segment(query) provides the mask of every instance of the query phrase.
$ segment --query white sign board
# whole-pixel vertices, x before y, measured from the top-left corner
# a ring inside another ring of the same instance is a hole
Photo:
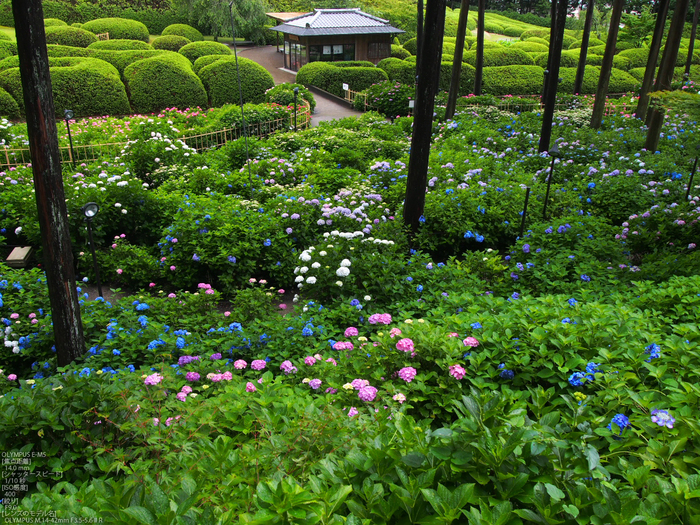
[[[409,108],[414,108],[415,106],[415,101],[413,100],[409,100]]]
[[[342,89],[345,91],[348,91],[349,89],[349,85],[347,83],[343,83],[342,85]]]

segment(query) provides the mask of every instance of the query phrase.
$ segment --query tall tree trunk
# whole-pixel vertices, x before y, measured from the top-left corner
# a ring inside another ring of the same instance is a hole
[[[655,86],[655,91],[670,89],[676,60],[689,2],[688,0],[677,0],[676,3],[674,13],[661,60],[658,77]],[[652,108],[649,115],[648,130],[645,145],[646,150],[656,151],[658,147],[660,135],[664,118],[664,111],[660,110],[656,108]]]
[[[450,87],[446,109],[445,118],[450,119],[454,117],[456,102],[459,96],[460,80],[464,47],[465,35],[466,34],[470,0],[461,0],[461,3],[455,47],[455,52]]]
[[[548,97],[548,92],[550,84],[549,79],[551,70],[552,52],[552,46],[555,40],[556,28],[557,4],[557,0],[551,0],[550,15],[550,30],[549,51],[547,65],[544,76],[541,100],[543,104],[544,104]]]
[[[584,26],[580,52],[576,76],[574,86],[574,95],[578,95],[581,94],[587,56],[587,48],[589,43],[590,33],[594,10],[594,4],[595,0],[588,0],[586,15]]]
[[[550,69],[545,86],[546,96],[544,103],[543,120],[540,138],[539,147],[540,152],[548,151],[550,149],[551,131],[556,99],[564,33],[568,4],[568,0],[559,0],[556,9],[556,19],[554,35],[550,40],[549,55],[548,61],[550,65]]]
[[[697,0],[695,8],[692,27],[689,46],[687,58],[684,73],[687,80],[690,74],[690,69],[692,61],[694,48],[694,44],[695,40],[698,21],[698,16],[700,13],[700,0]]]
[[[22,83],[35,192],[53,326],[58,366],[66,366],[81,356],[85,348],[76,284],[62,175],[61,163],[46,43],[43,12],[41,0],[12,0],[21,79]]]
[[[647,62],[637,107],[635,111],[636,117],[642,120],[646,118],[649,100],[649,93],[653,86],[659,54],[661,47],[666,20],[669,8],[670,0],[660,0],[655,27],[649,50],[649,54]]]
[[[420,63],[422,58],[422,51],[424,28],[423,16],[424,8],[423,0],[418,0],[417,7],[417,24],[416,41],[417,47],[416,68],[417,73],[420,67]]]
[[[478,10],[477,33],[477,53],[476,62],[475,83],[474,94],[478,96],[482,94],[483,72],[483,66],[484,60],[483,58],[484,44],[485,0],[478,0]]]
[[[607,41],[600,73],[600,76],[594,102],[593,113],[591,121],[591,127],[596,129],[601,126],[604,113],[613,61],[621,17],[625,1],[623,0],[614,0],[613,7]]]
[[[436,85],[434,79],[438,77],[440,72],[440,56],[443,38],[446,6],[446,0],[429,0],[425,18],[425,38],[423,48],[424,55],[418,75],[417,94],[414,112],[414,119],[403,214],[405,223],[416,234],[420,223],[419,219],[423,215],[427,182],[427,173],[432,131]]]

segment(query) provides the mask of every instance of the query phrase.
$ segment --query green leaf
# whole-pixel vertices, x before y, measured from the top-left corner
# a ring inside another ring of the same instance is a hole
[[[564,505],[562,508],[574,518],[578,517],[579,513],[579,509],[576,506],[572,505]]]
[[[452,429],[446,428],[441,428],[432,432],[432,436],[442,438],[446,438],[448,439],[452,437],[453,433]]]
[[[407,465],[416,468],[421,466],[425,462],[426,458],[422,453],[412,452],[402,457],[402,461]]]
[[[548,493],[551,498],[558,502],[566,497],[564,492],[554,485],[547,483],[546,482],[545,487]]]
[[[147,525],[155,525],[157,524],[156,520],[154,516],[147,508],[140,506],[131,506],[123,510],[123,511],[131,517],[135,519],[140,523]]]
[[[586,448],[586,455],[588,462],[588,466],[591,471],[600,466],[600,457],[598,452],[596,448],[589,444]]]
[[[146,506],[150,509],[157,515],[168,513],[169,504],[169,500],[167,496],[157,484],[153,483],[149,486],[150,493],[146,497]]]

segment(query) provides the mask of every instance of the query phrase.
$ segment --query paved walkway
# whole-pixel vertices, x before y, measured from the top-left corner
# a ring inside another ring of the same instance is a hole
[[[276,51],[276,45],[268,46],[244,48],[238,48],[238,52],[241,56],[252,60],[266,68],[272,74],[275,84],[295,82],[296,74],[292,72],[282,69],[284,63],[282,53]],[[349,108],[347,104],[340,103],[330,97],[325,96],[321,94],[313,94],[316,101],[316,107],[311,119],[311,127],[318,126],[319,122],[333,120],[353,116],[358,116],[363,113]]]

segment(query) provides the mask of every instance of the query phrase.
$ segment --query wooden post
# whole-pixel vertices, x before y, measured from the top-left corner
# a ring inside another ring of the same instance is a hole
[[[477,40],[477,47],[476,66],[475,79],[474,94],[478,96],[482,94],[483,72],[483,66],[484,62],[483,58],[484,44],[485,0],[478,0]]]
[[[456,102],[459,95],[460,80],[464,47],[465,35],[466,34],[470,0],[461,0],[461,4],[459,16],[457,33],[455,47],[455,53],[453,63],[452,75],[446,108],[445,119],[453,119],[456,106]]]
[[[591,121],[591,127],[596,129],[601,126],[603,117],[611,72],[621,17],[624,6],[624,0],[614,0],[609,30],[597,89],[594,102],[593,113]]]
[[[669,8],[670,0],[660,0],[655,27],[649,50],[649,54],[646,67],[639,98],[635,112],[635,116],[641,120],[645,120],[648,108],[649,98],[649,93],[653,86],[658,58],[662,43],[665,24]]]
[[[423,54],[420,67],[418,71],[417,98],[415,103],[413,129],[403,213],[405,224],[411,228],[413,232],[417,232],[424,209],[427,180],[427,172],[433,123],[434,103],[436,88],[435,78],[440,74],[440,56],[445,22],[446,0],[430,0],[426,8]]]
[[[582,89],[583,79],[585,72],[585,67],[587,56],[587,49],[589,42],[591,28],[594,9],[594,0],[588,0],[586,15],[584,26],[578,65],[574,86],[574,95],[580,95]]]
[[[686,81],[690,74],[690,69],[693,57],[694,49],[694,43],[695,41],[698,22],[698,18],[700,11],[700,0],[697,0],[694,13],[692,26],[690,39],[684,75],[685,73]]]
[[[23,89],[36,199],[52,318],[58,366],[66,366],[81,356],[85,348],[84,339],[77,293],[59,150],[55,111],[52,93],[41,0],[12,0],[21,78]]]

